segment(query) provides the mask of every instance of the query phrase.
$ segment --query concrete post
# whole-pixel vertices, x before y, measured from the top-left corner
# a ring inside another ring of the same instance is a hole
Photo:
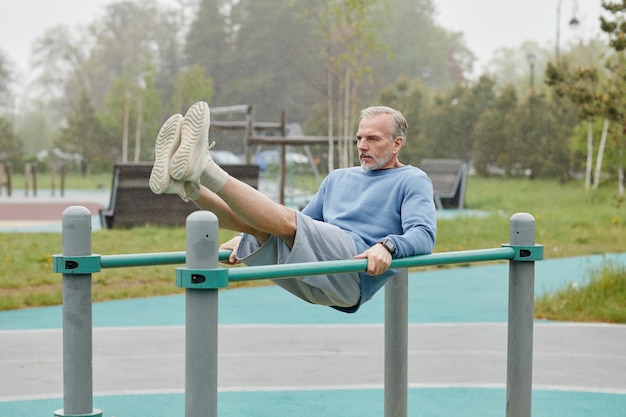
[[[92,274],[64,274],[62,275],[63,345],[63,401],[64,409],[55,411],[55,416],[102,416],[102,411],[93,409],[92,366]],[[73,206],[64,210],[62,218],[62,256],[87,256],[91,255],[92,246],[91,241],[91,213],[85,207]]]
[[[185,361],[185,417],[217,417],[218,313],[218,288],[186,288],[186,338]],[[218,267],[219,230],[217,217],[213,213],[205,211],[196,211],[188,216],[186,224],[186,268],[194,270],[213,269]],[[198,280],[204,279],[199,276]]]
[[[404,269],[399,274],[388,281],[385,287],[385,366],[384,389],[384,417],[406,417],[408,400],[408,376],[407,372],[408,360],[408,270]]]
[[[507,376],[506,417],[531,417],[532,392],[533,332],[534,308],[534,261],[527,261],[511,260],[509,268],[509,307],[508,330]],[[532,215],[525,213],[518,213],[510,218],[510,243],[511,247],[520,246],[535,246],[535,220]]]

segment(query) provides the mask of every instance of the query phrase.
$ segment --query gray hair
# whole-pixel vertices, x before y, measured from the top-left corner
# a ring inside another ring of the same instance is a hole
[[[392,117],[392,133],[393,135],[392,140],[397,137],[401,137],[404,144],[407,140],[408,124],[403,114],[399,111],[387,106],[371,106],[361,110],[360,121],[367,117],[383,114],[390,114]]]

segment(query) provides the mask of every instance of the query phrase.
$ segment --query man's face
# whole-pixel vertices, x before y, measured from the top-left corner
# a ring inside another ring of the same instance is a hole
[[[391,128],[391,115],[387,114],[379,114],[381,115],[370,116],[365,118],[360,122],[358,131],[356,135],[356,144],[359,156],[360,163],[362,168],[367,171],[390,168],[394,167],[397,161],[397,153],[400,148],[400,139],[393,138]]]

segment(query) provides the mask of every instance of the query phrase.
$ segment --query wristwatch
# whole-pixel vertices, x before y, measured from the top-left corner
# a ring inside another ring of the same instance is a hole
[[[385,238],[376,243],[378,243],[382,244],[389,253],[393,255],[395,253],[396,249],[396,247],[394,243],[389,238]]]

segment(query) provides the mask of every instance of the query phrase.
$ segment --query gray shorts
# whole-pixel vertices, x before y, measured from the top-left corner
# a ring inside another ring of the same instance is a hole
[[[272,236],[262,244],[253,236],[244,234],[237,250],[238,257],[244,264],[251,266],[352,259],[357,253],[356,245],[350,235],[336,226],[312,219],[296,211],[297,229],[294,245],[291,249],[278,237]],[[360,282],[359,273],[349,273],[308,276],[272,280],[279,286],[304,300],[314,304],[329,306],[350,307],[356,305],[360,298]]]

